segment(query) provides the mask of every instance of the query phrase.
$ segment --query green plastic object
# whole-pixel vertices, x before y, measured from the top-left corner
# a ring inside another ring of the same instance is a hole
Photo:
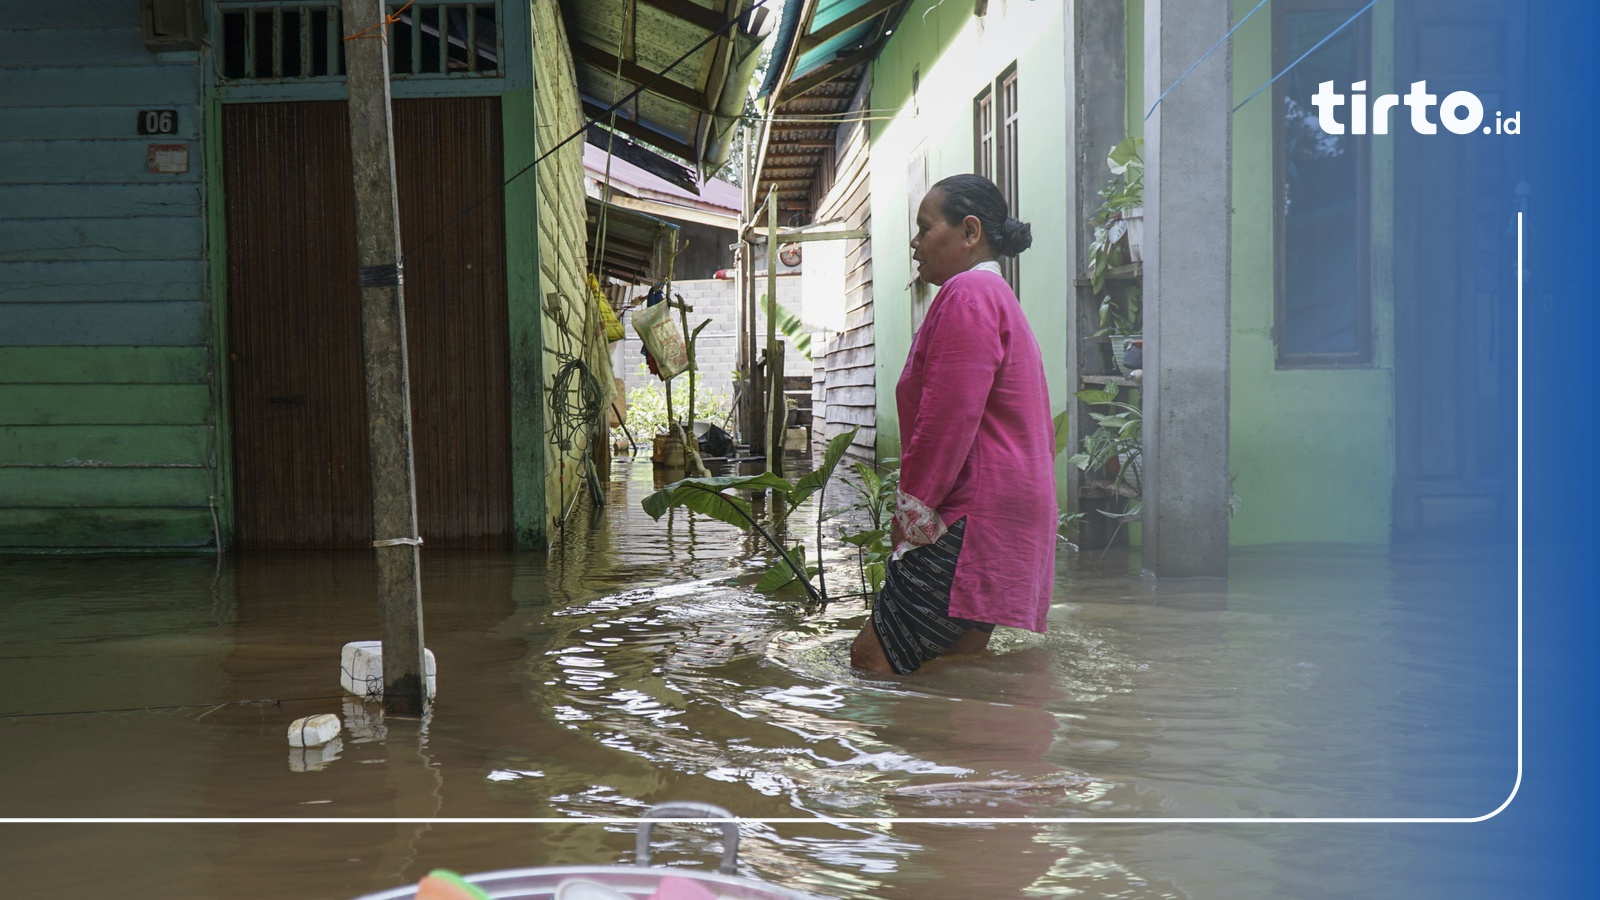
[[[476,900],[492,900],[491,896],[480,888],[469,882],[456,872],[444,869],[435,869],[430,872],[428,877],[439,879],[461,889],[466,897]]]

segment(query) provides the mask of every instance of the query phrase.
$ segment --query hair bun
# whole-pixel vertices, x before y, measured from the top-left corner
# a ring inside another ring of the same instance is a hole
[[[1008,216],[1002,224],[997,235],[999,241],[995,249],[1004,255],[1015,256],[1030,248],[1033,242],[1030,224]]]

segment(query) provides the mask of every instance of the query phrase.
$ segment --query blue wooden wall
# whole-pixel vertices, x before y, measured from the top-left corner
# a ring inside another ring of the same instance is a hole
[[[5,1],[0,13],[0,552],[106,547],[139,548],[205,547],[213,543],[217,404],[210,343],[202,124],[202,68],[197,52],[152,54],[140,40],[137,0],[53,0],[47,3]],[[152,173],[146,155],[151,143],[187,145],[190,169],[183,173]],[[135,121],[140,109],[176,109],[177,135],[138,136]]]

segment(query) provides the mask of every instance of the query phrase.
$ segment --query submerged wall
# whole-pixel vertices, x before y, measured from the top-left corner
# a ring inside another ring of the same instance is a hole
[[[1230,542],[1236,545],[1295,541],[1386,542],[1390,535],[1395,464],[1393,341],[1392,212],[1393,138],[1371,137],[1371,290],[1373,361],[1363,367],[1278,369],[1274,331],[1273,140],[1269,89],[1234,114],[1234,194],[1230,371],[1230,469],[1242,506],[1230,525]],[[1233,71],[1235,106],[1272,78],[1270,5],[1241,27],[1233,40]],[[1372,62],[1375,87],[1393,79],[1393,13],[1390,4],[1374,7]],[[1234,0],[1235,21],[1257,4]]]

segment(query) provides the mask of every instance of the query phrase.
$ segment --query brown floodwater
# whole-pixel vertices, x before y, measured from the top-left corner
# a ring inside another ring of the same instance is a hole
[[[378,635],[372,569],[366,554],[239,553],[217,558],[28,558],[0,560],[0,814],[0,893],[13,898],[350,898],[415,881],[434,866],[466,871],[631,861],[633,827],[619,822],[667,799],[712,802],[742,817],[741,874],[839,898],[1447,896],[1484,885],[1483,851],[1461,825],[1123,823],[1103,819],[1472,817],[1497,808],[1516,780],[1515,572],[1506,546],[1412,548],[1289,545],[1236,550],[1228,580],[1162,581],[1138,575],[1136,554],[1062,553],[1048,634],[999,630],[990,655],[902,680],[864,676],[849,669],[847,647],[866,612],[859,598],[810,612],[796,595],[762,596],[752,587],[767,564],[758,544],[732,527],[677,509],[657,524],[638,508],[655,479],[647,461],[617,461],[604,510],[572,523],[553,554],[422,553],[426,642],[438,660],[438,699],[426,721],[390,719],[339,689],[339,647]],[[658,863],[710,868],[718,842],[709,830],[678,826],[659,829]],[[287,746],[288,722],[326,712],[345,722],[337,745],[305,752]],[[853,558],[830,537],[827,567],[834,592],[855,591]],[[303,821],[345,819],[553,819],[557,822]],[[808,541],[815,506],[792,519]],[[199,822],[37,820],[217,819]]]

